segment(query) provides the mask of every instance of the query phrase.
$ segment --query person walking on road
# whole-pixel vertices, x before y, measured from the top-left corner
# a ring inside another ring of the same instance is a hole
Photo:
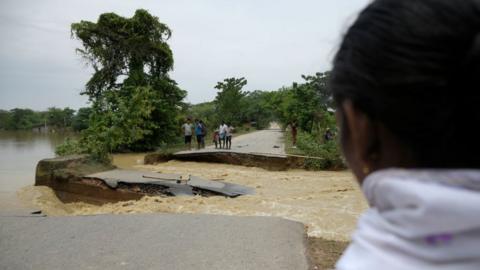
[[[193,126],[190,119],[188,117],[185,122],[182,126],[182,130],[184,135],[184,139],[185,145],[186,147],[188,144],[188,149],[191,150],[192,131],[193,127]]]
[[[297,125],[296,121],[292,121],[290,125],[291,129],[292,140],[293,148],[296,148],[297,136]]]

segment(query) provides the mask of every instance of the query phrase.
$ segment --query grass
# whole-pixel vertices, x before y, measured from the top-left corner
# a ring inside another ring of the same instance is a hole
[[[297,135],[297,147],[293,148],[292,136],[290,131],[285,132],[285,149],[287,154],[313,157],[317,158],[306,158],[304,162],[304,168],[310,170],[341,170],[346,168],[337,141],[319,142],[317,137],[308,133],[300,131]]]

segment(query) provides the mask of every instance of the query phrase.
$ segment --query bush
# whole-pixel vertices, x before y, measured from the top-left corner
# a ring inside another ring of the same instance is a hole
[[[67,138],[64,143],[56,147],[55,152],[56,156],[63,156],[79,154],[88,154],[91,160],[106,164],[110,164],[112,160],[109,152],[104,148],[104,144],[99,144],[94,141],[86,143],[84,139],[76,140]]]
[[[302,132],[300,132],[297,137],[297,146],[306,156],[318,157],[322,159],[313,159],[313,158],[305,160],[305,169],[317,170],[334,169],[334,170],[346,168],[344,160],[343,160],[338,142],[334,140],[321,143],[314,135]]]
[[[56,147],[55,152],[56,155],[61,156],[80,154],[84,153],[79,144],[78,140],[73,140],[69,138],[67,138],[64,143]]]

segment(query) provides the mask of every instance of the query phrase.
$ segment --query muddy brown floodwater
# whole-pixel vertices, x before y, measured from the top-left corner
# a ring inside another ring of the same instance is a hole
[[[48,187],[36,187],[30,186],[22,189],[17,193],[22,200],[31,202],[45,213],[52,216],[71,215],[149,213],[190,213],[213,214],[245,216],[274,216],[302,222],[307,228],[312,255],[332,259],[325,265],[319,265],[321,270],[324,267],[329,267],[340,254],[349,239],[359,216],[368,207],[360,190],[351,173],[347,171],[336,172],[324,171],[317,172],[301,170],[292,170],[279,172],[269,171],[257,168],[220,164],[172,161],[155,165],[141,165],[142,155],[116,155],[114,162],[119,167],[166,173],[177,173],[185,175],[194,175],[210,179],[221,179],[225,181],[256,188],[256,194],[234,198],[215,197],[144,197],[140,200],[105,204],[100,206],[83,203],[62,203]]]

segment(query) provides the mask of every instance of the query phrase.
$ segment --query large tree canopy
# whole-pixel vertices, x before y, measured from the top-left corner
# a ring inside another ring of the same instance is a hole
[[[96,23],[87,21],[71,24],[72,37],[76,38],[82,42],[83,47],[76,50],[93,67],[94,73],[82,94],[88,95],[92,105],[91,128],[84,133],[88,135],[88,140],[107,140],[111,138],[116,141],[104,142],[110,151],[127,148],[132,150],[149,149],[172,138],[174,134],[179,105],[186,95],[185,91],[178,88],[175,82],[167,75],[173,68],[173,54],[167,42],[171,35],[171,30],[156,17],[151,15],[145,10],[137,10],[132,18],[125,18],[113,13],[106,13],[101,15]],[[119,130],[126,128],[136,132],[120,132],[121,136],[107,136],[103,134],[112,130]],[[120,115],[126,119],[113,120],[112,115]],[[128,113],[135,112],[135,108],[142,108],[141,113]],[[135,126],[124,126],[124,122]],[[139,97],[149,98],[141,101]]]
[[[228,78],[221,82],[218,82],[215,88],[219,90],[215,99],[215,103],[216,107],[217,115],[221,116],[223,121],[231,124],[238,125],[243,117],[242,112],[244,108],[244,98],[247,94],[241,90],[247,83],[247,79],[243,78]]]
[[[171,31],[166,25],[159,22],[158,18],[151,15],[145,10],[137,10],[132,18],[125,18],[112,13],[101,14],[96,24],[85,20],[78,23],[73,23],[71,27],[72,35],[82,41],[83,47],[76,50],[96,71],[87,84],[85,92],[91,98],[95,98],[105,90],[120,87],[119,79],[122,75],[126,77],[125,83],[137,85],[151,84],[160,79],[168,78],[167,74],[173,67],[173,57],[171,49],[166,42],[171,37]]]

